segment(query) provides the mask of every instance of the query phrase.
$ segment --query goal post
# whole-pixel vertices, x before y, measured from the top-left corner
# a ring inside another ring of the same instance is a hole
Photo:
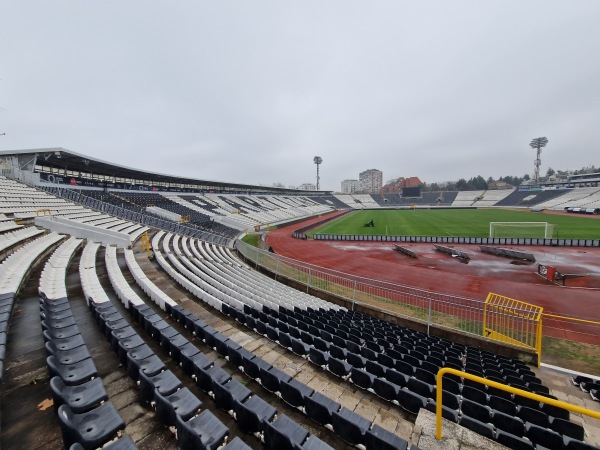
[[[554,237],[554,225],[547,222],[490,222],[489,238],[544,238],[549,239]]]

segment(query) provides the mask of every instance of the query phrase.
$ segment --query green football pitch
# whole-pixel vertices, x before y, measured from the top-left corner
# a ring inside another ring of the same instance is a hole
[[[449,236],[464,237],[490,237],[490,222],[546,222],[553,225],[552,237],[564,239],[600,239],[600,220],[584,216],[555,215],[525,211],[490,209],[416,209],[414,210],[364,210],[352,212],[308,232],[309,238],[316,234],[359,235]],[[503,229],[501,237],[544,237],[543,227],[529,228],[511,227],[511,229]],[[375,223],[373,227],[364,227],[371,221]]]

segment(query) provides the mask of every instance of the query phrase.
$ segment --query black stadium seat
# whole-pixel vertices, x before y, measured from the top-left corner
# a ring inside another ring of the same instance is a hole
[[[305,403],[305,411],[308,417],[309,417],[316,422],[325,425],[332,424],[332,414],[340,410],[341,405],[328,397],[318,392],[314,392],[310,397],[305,397],[304,401]]]
[[[365,435],[371,424],[367,419],[344,407],[343,407],[338,411],[333,413],[332,418],[333,428],[336,434],[348,443],[352,445],[364,444]]]
[[[156,410],[157,419],[163,424],[167,426],[172,426],[176,425],[176,416],[180,416],[184,421],[188,421],[192,417],[197,414],[202,406],[202,402],[186,387],[185,387],[171,394],[163,396],[158,392],[155,393]]]
[[[369,450],[406,450],[408,447],[408,442],[395,434],[375,424],[366,432],[364,442],[365,440],[365,447]]]
[[[238,425],[241,431],[248,433],[254,433],[263,431],[267,423],[275,416],[276,410],[274,407],[257,396],[254,395],[244,401],[234,400],[234,409]]]
[[[90,410],[98,406],[103,402],[108,401],[108,396],[100,378],[95,378],[83,383],[79,385],[71,386],[65,384],[60,377],[56,376],[50,380],[50,385],[54,401],[54,406],[57,410],[63,404],[67,404],[73,413],[82,413]]]
[[[117,432],[125,428],[125,424],[112,403],[107,402],[90,411],[79,414],[74,413],[66,404],[59,407],[58,412],[59,422],[65,447],[70,447],[73,443],[78,443],[86,450],[94,449],[102,446],[109,441],[116,437]]]
[[[177,439],[180,450],[194,450],[199,449],[215,450],[221,445],[229,433],[228,428],[215,416],[208,409],[188,421],[184,421],[182,417],[176,416]]]
[[[309,434],[306,430],[284,414],[279,416],[276,420],[271,423],[267,423],[266,426],[264,435],[265,447],[266,450],[294,450],[302,446]]]

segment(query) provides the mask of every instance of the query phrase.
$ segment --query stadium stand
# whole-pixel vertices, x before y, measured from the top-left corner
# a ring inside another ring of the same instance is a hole
[[[558,190],[542,190],[538,191],[520,190],[513,191],[512,193],[496,203],[495,206],[514,207],[529,207],[539,205],[544,206],[548,202],[565,194],[567,191],[562,189]]]
[[[168,231],[153,232],[152,246],[155,263],[132,249],[119,250],[89,241],[80,252],[81,240],[50,233],[27,243],[0,264],[1,298],[9,300],[1,318],[4,353],[9,320],[15,299],[35,262],[44,262],[48,253],[64,240],[45,265],[39,280],[39,309],[51,381],[47,390],[57,404],[58,424],[65,446],[73,448],[135,448],[132,435],[125,435],[134,421],[109,397],[108,376],[98,376],[103,366],[127,374],[136,404],[155,423],[144,425],[161,437],[155,445],[163,447],[170,428],[177,431],[177,445],[181,448],[242,448],[293,449],[329,448],[339,442],[369,450],[384,448],[408,448],[408,436],[398,436],[307,383],[271,363],[265,353],[256,354],[239,343],[252,335],[271,340],[273,352],[308,361],[315,372],[335,376],[341,385],[349,385],[366,398],[383,398],[392,409],[399,405],[411,418],[423,408],[435,409],[435,373],[442,367],[452,367],[548,396],[549,390],[528,366],[520,362],[347,309],[279,283],[248,266],[226,247]],[[444,417],[480,434],[516,449],[550,445],[554,448],[584,448],[584,427],[572,421],[568,411],[536,404],[456,377],[443,381]],[[142,226],[43,193],[28,187],[23,205],[14,195],[4,215],[24,214],[31,219],[43,208],[99,228],[142,231]],[[255,214],[285,210],[288,217],[303,217],[299,210],[320,207],[311,199],[240,195],[237,201],[214,196],[213,203],[229,208],[236,206]],[[159,287],[157,270],[195,296],[200,303],[168,284]],[[101,367],[91,346],[103,345],[115,352],[112,358],[103,356]],[[144,202],[159,198],[160,194],[131,194],[131,202]],[[72,260],[79,266],[79,279],[66,286]],[[85,312],[75,310],[79,287],[84,292]],[[299,421],[305,415],[315,422],[310,432]],[[171,199],[159,200],[173,209],[187,208]],[[591,394],[597,391],[594,382],[582,381]],[[228,327],[212,327],[222,316]],[[193,312],[202,306],[203,317]]]
[[[474,205],[474,203],[478,201],[478,198],[482,197],[485,191],[459,191],[452,204],[453,207],[470,207]]]
[[[512,190],[486,190],[481,194],[477,196],[475,202],[473,202],[472,206],[479,207],[488,207],[495,206],[498,202],[502,200],[511,194]]]

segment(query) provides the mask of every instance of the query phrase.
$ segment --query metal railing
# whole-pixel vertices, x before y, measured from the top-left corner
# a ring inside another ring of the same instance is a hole
[[[462,371],[451,368],[443,368],[438,371],[436,378],[436,439],[441,441],[442,437],[442,383],[444,374],[451,374],[495,388],[539,402],[547,404],[598,419],[600,419],[600,412],[592,410],[540,395],[490,380]]]
[[[484,337],[484,324],[485,302],[480,300],[462,297],[379,281],[332,270],[271,253],[237,240],[235,244],[236,249],[249,261],[274,273],[276,278],[279,276],[294,280],[306,286],[306,290],[314,289],[334,295],[355,303],[363,303],[381,307],[385,303],[393,304],[392,312],[401,316],[419,320],[426,324],[428,333],[432,325]],[[503,313],[513,321],[525,316],[525,311],[521,311],[517,306],[503,312],[495,311],[496,318]],[[517,341],[514,345],[520,345]]]
[[[133,222],[148,226],[214,243],[229,247],[232,247],[232,238],[212,233],[208,231],[155,217],[145,213],[121,207],[87,196],[80,192],[67,188],[51,186],[36,185],[35,188],[42,189],[54,195],[100,212]]]

